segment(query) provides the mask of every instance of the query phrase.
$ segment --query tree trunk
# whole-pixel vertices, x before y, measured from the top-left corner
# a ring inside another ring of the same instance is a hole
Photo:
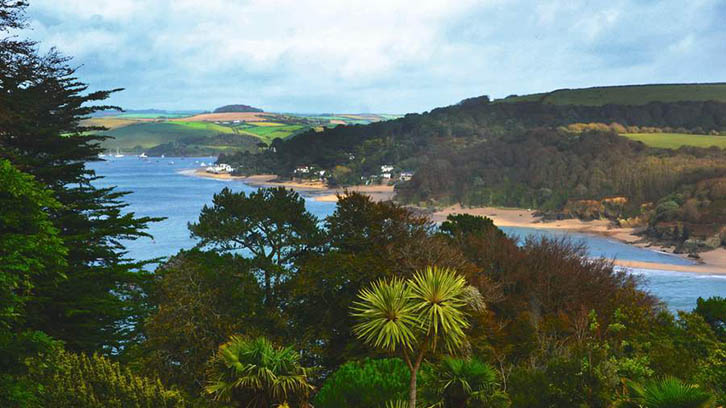
[[[418,367],[415,367],[411,372],[410,384],[409,395],[409,408],[416,408],[417,388],[417,371]]]
[[[265,279],[265,304],[269,306],[271,303],[271,279],[270,272],[268,271],[264,271]]]

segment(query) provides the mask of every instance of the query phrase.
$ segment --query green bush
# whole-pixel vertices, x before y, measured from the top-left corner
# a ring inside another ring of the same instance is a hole
[[[314,400],[314,407],[319,408],[383,408],[387,402],[394,400],[406,400],[409,385],[410,373],[404,362],[398,358],[390,359],[366,360],[362,362],[349,362],[343,365],[327,378]]]
[[[99,355],[90,356],[58,350],[29,360],[29,380],[36,385],[39,407],[70,408],[176,408],[186,406],[179,392],[166,389],[160,382],[136,375],[126,368],[122,368],[119,364]]]

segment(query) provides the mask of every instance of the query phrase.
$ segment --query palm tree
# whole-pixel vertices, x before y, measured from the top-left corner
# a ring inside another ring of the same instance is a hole
[[[435,390],[438,394],[440,401],[436,406],[447,408],[477,406],[481,405],[491,407],[508,406],[509,400],[506,394],[497,390],[497,375],[495,370],[489,365],[476,359],[459,359],[451,357],[446,357],[435,368],[435,376],[433,383]]]
[[[449,268],[428,267],[423,271],[417,272],[413,278],[405,281],[398,279],[373,283],[371,287],[360,291],[352,313],[359,321],[354,327],[354,331],[359,339],[376,348],[391,352],[400,351],[411,373],[409,392],[409,408],[416,408],[417,374],[426,352],[436,352],[440,344],[444,345],[449,352],[455,352],[464,346],[466,338],[464,331],[469,325],[465,308],[470,305],[472,299],[479,297],[477,292],[466,283],[465,279]]]
[[[704,391],[693,385],[686,384],[675,378],[668,377],[659,381],[650,382],[643,385],[627,380],[626,384],[628,391],[628,398],[618,403],[616,407],[623,408],[708,408],[713,406],[713,398],[709,393]]]
[[[300,366],[299,355],[291,348],[276,347],[268,340],[262,337],[251,340],[238,336],[232,336],[230,341],[220,346],[218,351],[210,362],[209,372],[210,384],[204,389],[217,400],[236,404],[250,408],[265,408],[293,403],[299,405],[305,405],[309,394],[313,387],[307,382],[311,370]]]

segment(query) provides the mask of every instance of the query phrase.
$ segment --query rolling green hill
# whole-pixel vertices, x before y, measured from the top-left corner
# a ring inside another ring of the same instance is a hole
[[[677,149],[683,146],[690,146],[707,148],[713,146],[726,149],[726,136],[690,134],[668,133],[626,133],[622,135],[630,139],[643,142],[647,145],[652,147],[673,149]]]
[[[318,115],[266,113],[264,121],[246,116],[217,118],[212,115],[183,116],[179,115],[160,117],[158,113],[140,114],[121,113],[117,115],[107,115],[87,119],[84,124],[88,126],[104,126],[109,128],[101,134],[112,137],[102,143],[107,150],[137,153],[146,151],[150,154],[184,155],[193,154],[214,154],[233,151],[256,149],[259,142],[270,144],[275,138],[284,139],[311,129],[320,130],[325,127],[333,127],[343,124],[366,124],[398,117],[393,115],[360,114]],[[219,137],[224,135],[237,137]]]
[[[494,206],[535,208],[554,218],[573,217],[585,219],[608,218],[617,223],[645,228],[649,237],[677,247],[679,251],[692,252],[721,246],[726,230],[726,170],[726,156],[721,149],[704,149],[696,146],[723,146],[726,130],[726,102],[710,101],[725,85],[701,87],[681,86],[677,95],[673,88],[658,86],[603,88],[596,105],[591,90],[570,92],[569,99],[579,104],[570,105],[533,101],[513,103],[493,103],[485,96],[467,99],[455,105],[363,126],[341,126],[317,132],[307,131],[256,154],[225,154],[224,162],[235,166],[237,174],[277,174],[283,177],[297,177],[296,168],[307,166],[326,170],[330,185],[347,185],[385,181],[396,182],[396,199],[404,203],[426,206]],[[626,98],[630,104],[611,104],[619,98]],[[659,149],[646,145],[672,148]]]
[[[726,102],[726,83],[705,83],[703,84],[665,84],[618,86],[584,88],[580,89],[561,89],[546,93],[542,93],[519,96],[512,96],[495,101],[511,103],[516,102],[542,102],[559,105],[574,105],[601,106],[609,104],[630,105],[642,105],[652,102],[707,101],[713,101]]]
[[[119,150],[138,152],[159,145],[177,141],[186,137],[209,137],[221,134],[235,134],[234,129],[210,123],[200,122],[137,122],[129,125],[112,129],[101,133],[114,138],[104,141],[103,146],[110,150],[121,149]]]

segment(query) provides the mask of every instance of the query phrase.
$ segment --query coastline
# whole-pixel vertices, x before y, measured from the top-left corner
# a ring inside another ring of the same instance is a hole
[[[344,188],[330,188],[322,182],[288,181],[280,182],[274,181],[278,176],[270,174],[265,174],[249,176],[235,176],[228,174],[213,174],[200,169],[187,172],[184,172],[184,174],[200,177],[224,180],[237,180],[254,187],[284,187],[307,193],[309,198],[315,201],[324,202],[337,202],[337,198],[338,194],[342,194],[346,191],[357,192],[367,195],[374,201],[387,201],[392,199],[394,194],[393,186],[383,185],[355,186]]]
[[[521,209],[487,207],[475,208],[466,208],[456,205],[435,211],[432,215],[433,221],[439,223],[444,221],[448,215],[465,214],[489,217],[498,227],[515,227],[566,231],[570,232],[603,236],[640,248],[674,255],[695,263],[691,265],[681,265],[638,261],[614,260],[615,265],[627,268],[685,272],[709,275],[726,275],[726,249],[722,248],[700,253],[700,263],[682,254],[674,254],[672,248],[650,244],[637,235],[638,229],[615,227],[607,220],[584,221],[575,219],[544,221],[531,210]],[[281,186],[305,193],[308,198],[321,202],[337,202],[337,195],[347,191],[355,191],[367,195],[375,201],[383,201],[392,200],[394,195],[393,186],[382,185],[356,186],[345,188],[330,188],[322,182],[310,182],[294,181],[276,182],[277,175],[266,174],[249,176],[235,176],[227,174],[213,174],[200,169],[183,171],[183,174],[198,177],[225,180],[238,180],[255,187]]]
[[[726,249],[722,248],[700,253],[701,261],[697,263],[683,254],[674,254],[672,248],[649,244],[637,235],[639,231],[634,228],[627,228],[615,227],[607,220],[584,221],[576,219],[572,219],[553,221],[543,221],[540,217],[536,217],[533,210],[485,207],[481,208],[463,208],[457,205],[434,212],[433,219],[436,223],[444,221],[448,215],[459,214],[467,214],[487,217],[493,220],[494,224],[501,227],[516,227],[567,231],[571,232],[604,236],[637,247],[678,256],[693,262],[693,265],[680,265],[638,261],[618,260],[613,261],[616,265],[628,268],[674,271],[713,275],[726,275]]]

